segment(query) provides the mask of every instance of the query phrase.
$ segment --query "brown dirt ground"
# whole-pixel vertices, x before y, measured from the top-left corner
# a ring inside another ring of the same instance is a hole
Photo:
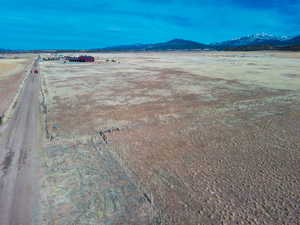
[[[12,101],[19,87],[21,82],[24,78],[24,70],[26,66],[30,63],[30,60],[24,59],[13,60],[13,59],[8,60],[6,59],[0,59],[0,115],[3,115],[8,108]]]
[[[146,193],[151,203],[151,208],[143,211],[151,214],[150,218],[142,216],[136,221],[165,224],[299,224],[300,196],[300,85],[300,67],[299,54],[273,52],[235,53],[206,53],[140,53],[100,54],[96,55],[100,63],[90,64],[80,64],[42,63],[41,68],[45,78],[44,85],[48,105],[47,128],[53,139],[47,143],[46,149],[53,147],[72,146],[79,151],[97,131],[118,128],[106,134],[107,143],[101,143],[101,149],[110,153],[107,159],[113,158],[116,162],[113,167],[124,171],[127,176],[125,180],[133,184],[135,195]],[[127,199],[119,202],[122,207],[108,215],[94,220],[108,222],[125,212],[120,209],[132,203]],[[95,157],[87,163],[92,167],[106,159]],[[85,167],[86,159],[73,163],[69,161],[68,166]],[[102,63],[104,58],[114,58],[122,63]],[[44,161],[53,163],[53,158],[48,155]],[[72,216],[76,210],[67,212],[64,216]],[[48,186],[59,184],[48,179]],[[44,193],[53,193],[48,188]],[[67,159],[71,153],[64,153]],[[57,211],[58,205],[51,205]],[[55,224],[63,224],[60,219]],[[104,213],[108,210],[101,208]],[[68,205],[77,205],[73,202]]]

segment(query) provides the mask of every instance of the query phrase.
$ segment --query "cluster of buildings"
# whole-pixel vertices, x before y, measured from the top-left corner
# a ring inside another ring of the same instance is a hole
[[[81,56],[69,56],[57,55],[53,55],[48,57],[43,57],[43,60],[46,61],[58,61],[60,60],[72,62],[95,62],[95,58],[92,56],[83,55]]]

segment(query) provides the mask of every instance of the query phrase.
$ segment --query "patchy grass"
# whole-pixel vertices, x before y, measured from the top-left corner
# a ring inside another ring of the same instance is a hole
[[[0,116],[5,113],[12,101],[17,92],[22,80],[24,79],[26,66],[27,66],[32,62],[32,58],[25,58],[21,59],[0,59]]]
[[[29,64],[29,60],[27,59],[0,59],[0,79],[3,79],[7,77],[8,76],[13,75],[17,73],[22,71],[26,66],[27,65]]]

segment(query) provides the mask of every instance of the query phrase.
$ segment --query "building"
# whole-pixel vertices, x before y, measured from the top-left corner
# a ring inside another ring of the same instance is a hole
[[[92,56],[86,56],[72,57],[69,56],[65,57],[65,59],[71,62],[94,62],[95,60],[96,59]]]
[[[95,58],[91,56],[80,56],[78,57],[80,62],[94,62],[95,60]]]

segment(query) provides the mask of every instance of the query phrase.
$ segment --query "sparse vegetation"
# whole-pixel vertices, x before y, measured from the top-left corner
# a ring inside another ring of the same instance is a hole
[[[44,194],[43,211],[45,224],[161,224],[214,224],[224,223],[279,224],[297,224],[297,216],[299,193],[299,121],[300,102],[299,55],[290,53],[264,52],[210,52],[198,53],[172,52],[168,53],[141,53],[95,54],[95,59],[117,58],[123,63],[82,64],[42,63],[41,70],[46,82],[44,88],[47,101],[47,130],[52,138],[46,140],[43,162],[46,172],[42,188]]]

